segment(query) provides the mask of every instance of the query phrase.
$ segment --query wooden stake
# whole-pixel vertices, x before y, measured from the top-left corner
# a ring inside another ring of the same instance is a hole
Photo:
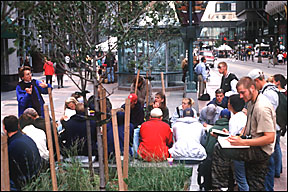
[[[8,152],[7,135],[2,135],[1,133],[1,191],[10,191],[10,184],[9,167]]]
[[[165,89],[164,80],[164,76],[163,72],[161,72],[161,76],[162,88],[162,92],[165,96]]]
[[[146,87],[146,108],[148,111],[149,97],[149,87],[148,82],[149,84],[148,75],[148,71],[146,71],[146,81],[145,79]]]
[[[125,101],[125,117],[124,134],[124,153],[123,170],[123,179],[128,178],[128,173],[129,155],[129,145],[130,127],[130,99],[127,98]],[[127,191],[128,189],[128,187],[126,183],[124,181],[124,190]]]
[[[138,83],[140,71],[139,69],[137,72],[136,80],[135,89],[135,93],[137,96]]]
[[[48,88],[49,100],[51,112],[52,117],[52,121],[54,136],[56,150],[57,160],[58,162],[62,161],[60,159],[60,151],[58,139],[58,134],[56,126],[55,114],[54,110],[54,106],[52,97],[52,93],[51,88]]]
[[[122,172],[122,167],[120,153],[119,139],[118,132],[118,130],[117,117],[116,112],[118,110],[112,109],[111,113],[112,115],[113,132],[114,142],[115,154],[116,158],[116,162],[118,177],[119,191],[124,191],[124,184]]]
[[[53,191],[58,191],[57,182],[55,167],[54,155],[52,142],[52,138],[50,122],[48,107],[47,103],[46,105],[45,103],[44,108],[45,120],[46,132],[48,144],[49,156],[50,166],[52,182]]]
[[[107,138],[107,124],[103,124],[102,126],[103,140],[104,159],[104,169],[106,185],[109,180],[108,160],[108,155]],[[100,92],[100,104],[101,112],[105,113],[101,115],[101,120],[107,119],[106,118],[106,111],[107,113],[106,106],[106,93],[104,89],[102,88]]]

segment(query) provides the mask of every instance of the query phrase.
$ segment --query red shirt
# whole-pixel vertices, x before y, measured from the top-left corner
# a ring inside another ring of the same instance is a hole
[[[140,132],[140,143],[137,153],[146,161],[161,161],[166,160],[169,156],[168,150],[171,146],[172,148],[173,141],[173,137],[172,139],[173,134],[168,124],[164,122],[157,118],[151,118],[149,121],[145,122],[141,125]]]
[[[43,69],[45,70],[45,75],[53,75],[54,74],[54,70],[53,63],[51,61],[47,61],[44,65]]]

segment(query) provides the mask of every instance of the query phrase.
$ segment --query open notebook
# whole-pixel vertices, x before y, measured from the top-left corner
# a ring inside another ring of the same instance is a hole
[[[250,146],[235,146],[230,144],[230,142],[226,139],[229,137],[224,137],[218,136],[218,141],[220,144],[222,148],[250,148]]]

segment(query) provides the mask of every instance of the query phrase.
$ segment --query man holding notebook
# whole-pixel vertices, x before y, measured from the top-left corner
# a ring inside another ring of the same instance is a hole
[[[246,176],[250,191],[261,191],[265,190],[264,184],[269,158],[274,150],[276,126],[276,115],[272,105],[266,97],[258,93],[255,83],[250,77],[244,77],[239,80],[236,87],[238,92],[245,102],[248,102],[247,115],[247,123],[240,136],[232,136],[228,137],[228,140],[232,146],[237,146],[237,148],[223,148],[218,144],[216,144],[213,155],[212,166],[212,188],[214,189],[227,188],[228,184],[228,178],[229,164],[231,159],[245,162]],[[251,146],[248,148],[239,148],[239,146]]]

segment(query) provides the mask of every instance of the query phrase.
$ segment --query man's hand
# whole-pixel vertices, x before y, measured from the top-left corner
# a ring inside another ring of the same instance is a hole
[[[48,86],[49,85],[45,83],[43,79],[42,82],[39,83],[39,87],[40,86],[43,88],[47,88]]]
[[[31,94],[32,94],[32,84],[30,88],[25,88],[26,93]]]
[[[237,146],[244,145],[242,137],[241,139],[240,136],[230,136],[230,138],[229,136],[227,140],[231,143],[229,144]]]

